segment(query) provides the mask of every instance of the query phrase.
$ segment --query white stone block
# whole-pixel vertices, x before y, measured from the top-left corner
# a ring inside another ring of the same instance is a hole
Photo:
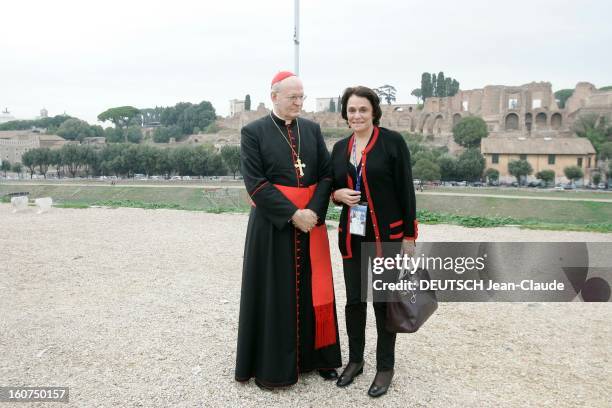
[[[50,197],[43,197],[45,198],[41,198],[35,199],[35,204],[36,204],[38,208],[38,212],[36,213],[40,214],[44,212],[49,211],[52,206],[52,198]]]
[[[11,203],[13,207],[13,213],[15,213],[18,211],[22,210],[27,209],[28,205],[28,197],[26,196],[18,196],[16,197],[12,197],[11,199]]]

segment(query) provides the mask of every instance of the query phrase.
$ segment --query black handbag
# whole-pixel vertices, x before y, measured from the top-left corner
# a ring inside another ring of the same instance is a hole
[[[407,270],[403,270],[399,276],[398,281],[411,281],[415,290],[397,291],[393,291],[387,304],[386,319],[386,329],[391,332],[396,333],[413,333],[417,331],[437,309],[438,305],[436,295],[434,290],[421,290],[419,282],[423,280],[429,281],[430,277],[428,271],[424,269],[417,269],[414,274]]]

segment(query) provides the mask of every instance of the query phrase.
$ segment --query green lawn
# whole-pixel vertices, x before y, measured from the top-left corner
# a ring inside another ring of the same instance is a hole
[[[549,197],[566,198],[578,198],[582,199],[587,198],[608,199],[612,200],[612,191],[606,190],[599,191],[565,190],[544,189],[532,188],[514,188],[492,187],[471,188],[469,187],[425,187],[425,192],[439,192],[465,194],[465,195],[474,194],[485,194],[498,195],[521,196]]]
[[[427,195],[417,194],[417,206],[421,220],[427,223],[448,223],[469,226],[490,226],[516,224],[531,228],[612,232],[612,202],[513,199],[506,199],[499,197],[486,197],[470,196],[470,192],[493,193],[490,189],[440,189],[439,191],[467,192],[465,196]],[[94,205],[115,207],[162,208],[216,212],[230,211],[237,212],[248,211],[249,207],[246,191],[242,189],[235,189],[206,187],[196,188],[175,185],[171,188],[157,186],[143,187],[124,185],[89,185],[85,186],[69,185],[41,185],[36,183],[14,184],[0,184],[0,197],[12,192],[29,191],[31,199],[51,196],[58,207],[84,208]],[[557,197],[576,196],[575,192],[542,193]],[[333,209],[330,213],[330,218],[337,218],[337,213]],[[600,194],[591,193],[599,198]]]

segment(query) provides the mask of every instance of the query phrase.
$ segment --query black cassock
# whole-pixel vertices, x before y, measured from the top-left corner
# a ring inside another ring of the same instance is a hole
[[[247,190],[255,206],[251,208],[245,245],[237,348],[236,381],[246,381],[255,376],[263,385],[284,386],[296,383],[299,373],[316,369],[341,367],[341,358],[334,301],[334,316],[336,328],[336,343],[318,350],[314,348],[315,322],[311,291],[311,273],[309,251],[309,236],[294,228],[289,220],[298,208],[276,188],[275,184],[294,187],[306,187],[317,184],[313,197],[307,207],[317,213],[321,224],[325,220],[331,189],[331,167],[329,154],[322,137],[319,125],[306,119],[295,119],[288,128],[281,119],[272,114],[261,118],[243,127],[241,133],[241,151],[242,173]],[[298,150],[304,176],[299,176],[299,169],[295,167]]]

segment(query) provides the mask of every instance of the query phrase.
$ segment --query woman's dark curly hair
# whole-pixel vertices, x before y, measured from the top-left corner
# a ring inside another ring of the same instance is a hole
[[[345,90],[341,99],[341,114],[342,118],[348,122],[347,109],[347,104],[350,97],[354,95],[368,99],[372,106],[373,110],[373,123],[375,126],[379,126],[381,115],[382,117],[382,111],[380,107],[380,99],[378,95],[371,89],[367,87],[363,86],[357,86],[353,87],[350,87]]]

